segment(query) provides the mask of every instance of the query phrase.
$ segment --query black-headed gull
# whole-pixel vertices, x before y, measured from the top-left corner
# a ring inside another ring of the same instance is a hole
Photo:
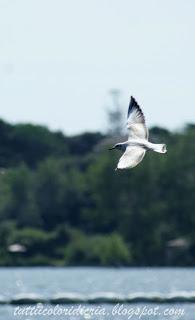
[[[146,151],[151,150],[160,153],[165,153],[167,152],[165,144],[155,144],[148,141],[148,130],[145,122],[145,118],[143,113],[140,107],[135,99],[131,96],[128,112],[127,119],[127,128],[129,132],[129,136],[127,141],[120,143],[115,144],[110,150],[115,149],[119,149],[125,152],[119,160],[116,170],[119,169],[123,169],[132,168],[139,164],[142,160],[144,156]]]

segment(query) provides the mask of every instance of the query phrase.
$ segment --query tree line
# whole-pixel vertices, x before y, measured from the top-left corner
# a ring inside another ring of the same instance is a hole
[[[179,132],[171,132],[164,128],[154,127],[150,129],[150,140],[154,142],[165,142],[169,152],[165,155],[148,152],[141,164],[132,170],[114,171],[120,152],[108,152],[108,148],[114,142],[111,136],[101,133],[86,133],[74,136],[67,136],[60,132],[51,132],[45,127],[28,124],[12,125],[0,120],[0,265],[61,265],[138,266],[195,265],[195,237],[194,233],[195,221],[195,125],[189,124]],[[14,244],[19,244],[25,247],[25,252],[10,252],[9,247]]]

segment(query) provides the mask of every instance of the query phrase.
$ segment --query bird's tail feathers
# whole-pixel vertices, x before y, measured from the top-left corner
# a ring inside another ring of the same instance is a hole
[[[166,144],[155,144],[154,149],[152,149],[156,152],[161,153],[166,153],[167,151]]]

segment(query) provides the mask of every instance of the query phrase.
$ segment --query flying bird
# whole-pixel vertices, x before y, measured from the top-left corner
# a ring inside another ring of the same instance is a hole
[[[127,118],[128,140],[124,142],[115,144],[110,150],[118,149],[124,152],[117,165],[116,171],[118,169],[123,169],[132,168],[136,166],[141,162],[145,155],[146,151],[154,151],[160,153],[165,153],[167,152],[165,144],[155,144],[148,141],[149,133],[146,124],[144,115],[140,107],[137,102],[133,96],[131,96],[130,102],[128,110]]]

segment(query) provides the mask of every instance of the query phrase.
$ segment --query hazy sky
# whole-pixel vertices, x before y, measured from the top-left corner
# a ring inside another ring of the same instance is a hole
[[[87,130],[101,130],[106,128],[105,113],[105,107],[112,103],[107,92],[112,88],[118,88],[122,91],[121,102],[123,106],[125,118],[128,105],[129,96],[133,94],[142,105],[149,125],[161,125],[170,128],[178,128],[187,122],[195,122],[195,0],[189,0],[141,0],[136,1],[128,0],[0,0],[0,117],[12,122],[30,122],[47,125],[54,130],[62,130],[69,135]]]

